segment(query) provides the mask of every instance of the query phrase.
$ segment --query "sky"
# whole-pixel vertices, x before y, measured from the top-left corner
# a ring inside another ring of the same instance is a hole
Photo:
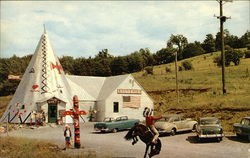
[[[67,56],[71,56],[76,58],[94,56],[103,49],[108,49],[109,53],[115,56],[120,56],[127,55],[142,48],[147,48],[153,53],[161,49],[166,47],[166,43],[172,34],[181,34],[188,38],[188,42],[199,41],[204,41],[206,34],[210,33],[214,35],[219,31],[219,20],[213,16],[219,14],[219,5],[216,0],[210,1],[41,1],[37,2],[31,1],[0,1],[0,15],[1,28],[0,43],[0,58],[12,57],[14,54],[20,57],[34,53],[39,40],[44,30],[43,25],[44,23],[52,45],[58,57]],[[243,35],[246,31],[250,29],[250,1],[239,1],[235,0],[233,3],[227,2],[223,6],[225,16],[232,16],[224,23],[224,28],[229,30],[230,33],[239,37]]]

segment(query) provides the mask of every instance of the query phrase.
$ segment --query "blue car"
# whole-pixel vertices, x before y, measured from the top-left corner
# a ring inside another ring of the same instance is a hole
[[[105,132],[112,132],[114,133],[120,130],[128,129],[132,128],[135,124],[139,123],[139,119],[128,119],[128,117],[126,116],[123,116],[119,117],[115,118],[117,119],[109,118],[105,118],[103,122],[101,122],[94,124],[94,128],[96,131]]]

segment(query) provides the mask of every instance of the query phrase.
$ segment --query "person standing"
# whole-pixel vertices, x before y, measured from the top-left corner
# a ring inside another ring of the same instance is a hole
[[[157,130],[154,125],[155,121],[162,118],[162,116],[158,117],[156,117],[152,116],[152,110],[150,110],[147,106],[144,110],[143,115],[146,119],[146,126],[150,128],[151,132],[155,135],[154,136],[152,140],[153,141],[151,142],[156,144],[156,140],[157,140],[159,136],[159,132]]]
[[[67,124],[65,127],[64,133],[65,141],[66,149],[69,148],[70,144],[71,136],[72,135],[71,132],[70,128]]]

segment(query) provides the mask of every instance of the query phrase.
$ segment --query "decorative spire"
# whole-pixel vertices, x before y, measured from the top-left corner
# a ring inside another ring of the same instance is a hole
[[[46,34],[46,31],[45,24],[43,24],[44,28],[44,34]]]

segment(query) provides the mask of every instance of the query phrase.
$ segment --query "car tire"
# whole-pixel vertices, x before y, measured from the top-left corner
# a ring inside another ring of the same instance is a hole
[[[115,128],[111,131],[114,133],[115,133],[119,130]]]
[[[222,137],[220,138],[218,138],[218,142],[220,142],[224,139]]]
[[[198,142],[202,142],[204,140],[197,135],[197,138]]]
[[[194,124],[193,127],[192,131],[197,131],[197,124]]]
[[[174,128],[172,129],[171,130],[170,135],[173,136],[176,134],[176,129]]]
[[[240,135],[241,134],[236,133],[236,136],[239,138],[243,137]]]

